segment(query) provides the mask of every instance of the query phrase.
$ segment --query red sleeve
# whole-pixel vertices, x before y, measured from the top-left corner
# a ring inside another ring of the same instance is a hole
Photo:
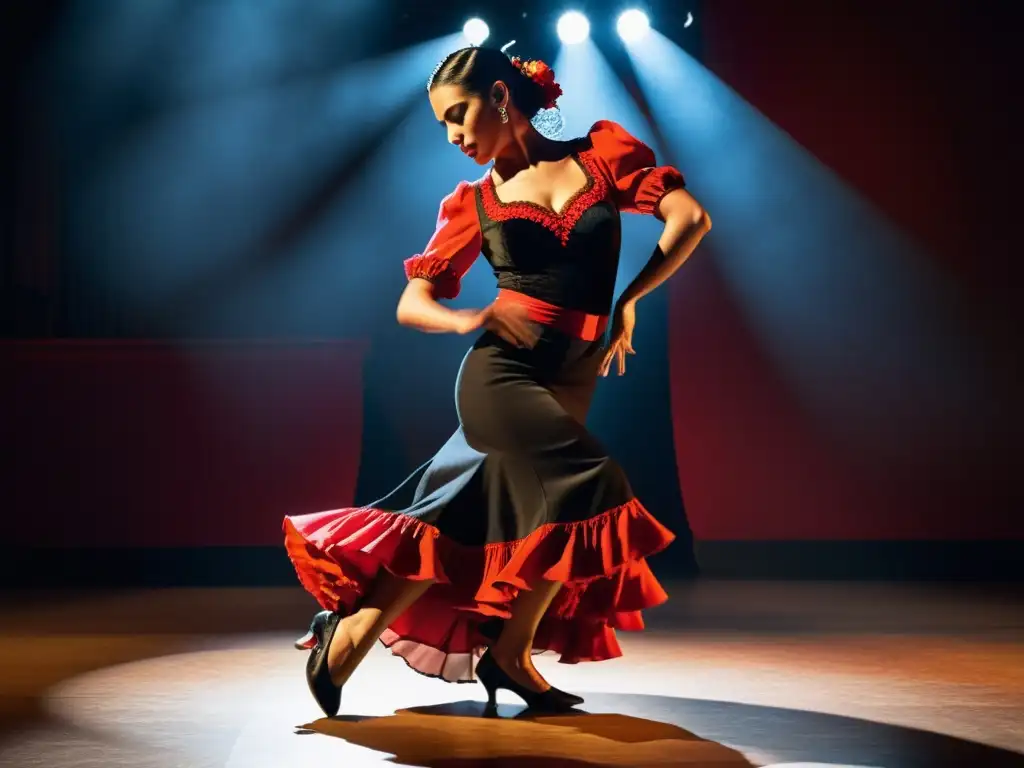
[[[407,279],[422,278],[434,283],[434,294],[439,298],[453,299],[460,293],[461,280],[481,252],[482,240],[475,202],[474,186],[467,182],[460,182],[456,189],[441,202],[435,230],[423,252],[403,261]]]
[[[613,188],[612,193],[620,211],[644,214],[655,214],[658,203],[667,192],[685,186],[684,176],[675,168],[670,166],[657,166],[654,151],[615,122],[604,120],[594,124],[589,134],[595,154],[601,159]]]

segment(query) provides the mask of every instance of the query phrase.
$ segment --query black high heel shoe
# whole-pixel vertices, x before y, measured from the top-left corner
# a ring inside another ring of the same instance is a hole
[[[306,666],[306,679],[311,693],[325,714],[329,717],[335,716],[340,708],[342,686],[335,686],[331,678],[328,661],[330,646],[342,618],[341,614],[328,611],[322,611],[314,616],[307,635],[295,642],[295,647],[300,650],[311,649]]]
[[[496,694],[498,689],[506,689],[523,699],[529,709],[547,712],[565,712],[584,702],[583,698],[553,687],[541,692],[531,690],[514,681],[496,662],[488,649],[479,660],[476,670],[477,677],[488,692],[488,708],[493,709],[496,705]]]

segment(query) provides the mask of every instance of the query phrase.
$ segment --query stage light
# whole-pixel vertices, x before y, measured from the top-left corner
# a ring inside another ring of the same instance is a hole
[[[471,46],[479,46],[489,37],[489,27],[484,21],[478,18],[473,18],[465,22],[463,29],[463,34]]]
[[[638,42],[646,35],[650,28],[649,19],[642,11],[635,9],[631,9],[626,11],[619,16],[617,23],[617,29],[618,33],[623,40],[628,43]]]
[[[561,16],[557,24],[557,29],[558,35],[562,42],[566,44],[575,44],[583,42],[589,36],[590,26],[586,17],[581,13],[574,11],[565,13]]]

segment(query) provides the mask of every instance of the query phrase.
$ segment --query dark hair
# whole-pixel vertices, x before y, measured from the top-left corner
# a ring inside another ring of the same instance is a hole
[[[542,86],[522,73],[502,50],[482,47],[466,47],[450,53],[438,64],[427,83],[428,90],[441,85],[458,85],[472,94],[487,98],[491,87],[498,80],[508,84],[510,101],[530,120],[543,108],[548,99]]]

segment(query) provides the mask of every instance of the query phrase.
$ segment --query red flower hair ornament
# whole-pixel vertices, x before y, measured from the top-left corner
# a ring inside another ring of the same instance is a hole
[[[541,60],[522,60],[518,57],[512,57],[511,62],[521,73],[536,83],[542,88],[545,98],[544,109],[552,109],[556,107],[557,99],[564,93],[556,81],[552,68]]]

